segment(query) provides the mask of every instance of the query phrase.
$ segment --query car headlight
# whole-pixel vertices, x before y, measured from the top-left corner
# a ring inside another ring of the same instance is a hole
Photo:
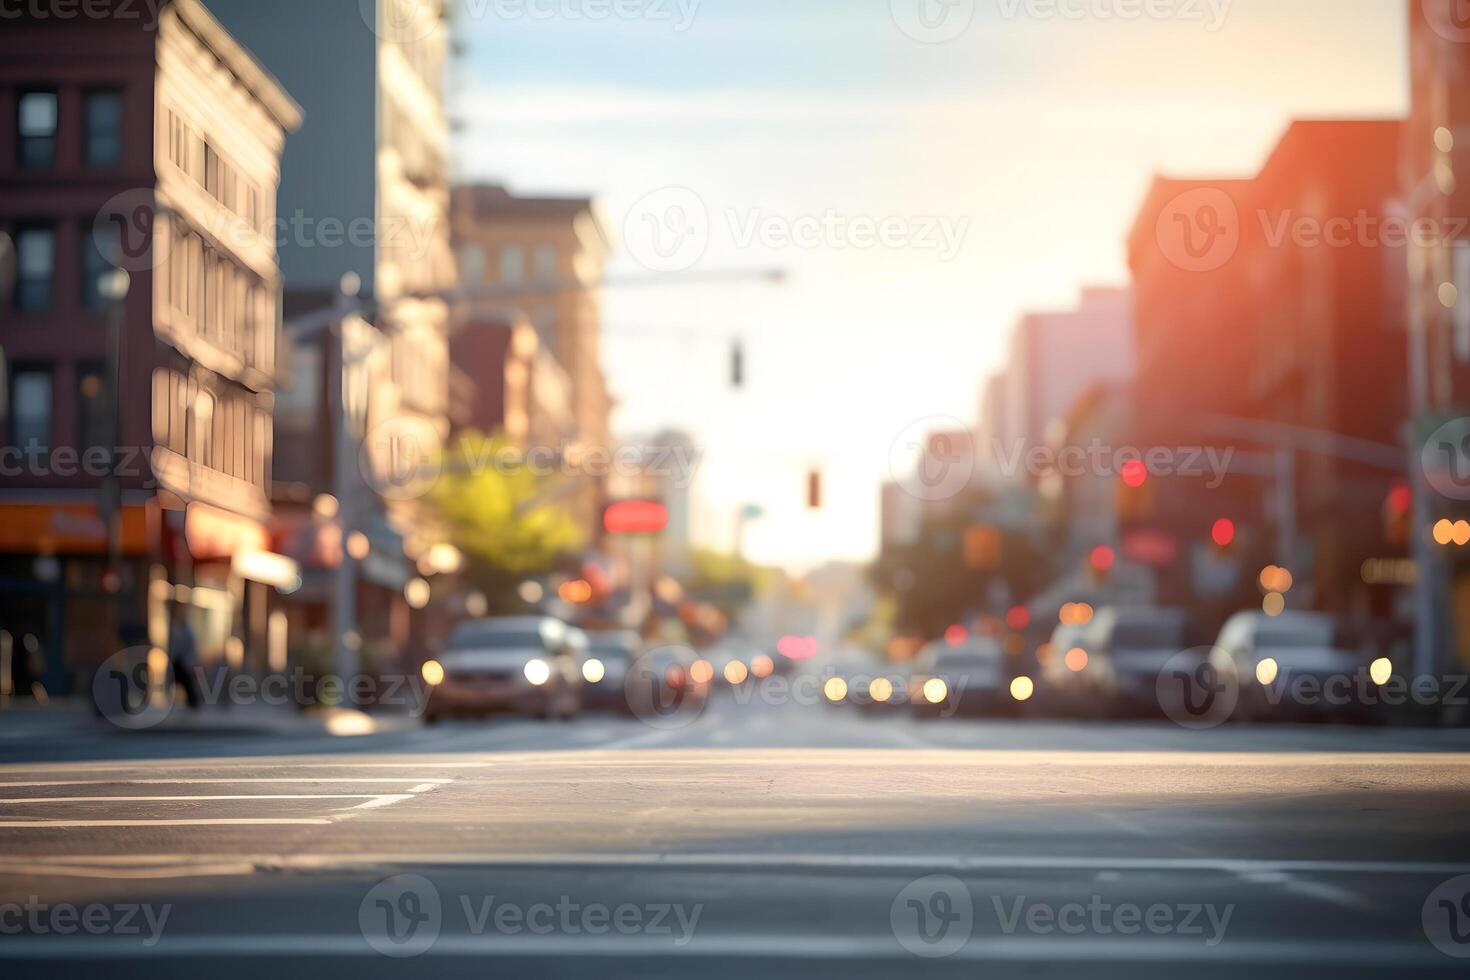
[[[836,703],[841,701],[847,696],[848,686],[843,678],[834,676],[827,679],[823,688],[824,696],[831,702]]]
[[[894,690],[892,683],[887,678],[879,677],[869,681],[868,692],[871,699],[877,703],[885,703],[892,697]]]
[[[542,686],[549,680],[551,673],[550,666],[544,661],[540,659],[531,659],[523,669],[524,676],[534,686]]]
[[[1257,663],[1255,670],[1255,675],[1258,682],[1264,686],[1269,686],[1277,679],[1279,672],[1279,665],[1274,659],[1268,657]]]
[[[924,698],[931,704],[938,704],[944,701],[948,694],[948,685],[943,679],[935,677],[930,679],[925,682],[922,689]]]
[[[445,680],[445,670],[439,662],[431,659],[425,662],[421,668],[421,674],[426,683],[431,687],[440,685]]]
[[[590,658],[582,665],[582,673],[585,680],[589,683],[595,684],[601,681],[605,676],[605,667],[601,661],[595,658]]]

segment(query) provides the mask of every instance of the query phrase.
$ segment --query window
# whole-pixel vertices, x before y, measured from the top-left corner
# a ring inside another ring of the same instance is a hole
[[[533,254],[533,276],[535,281],[539,283],[549,283],[557,281],[557,252],[554,245],[542,245],[536,247]]]
[[[58,105],[56,92],[32,91],[23,93],[20,97],[18,108],[18,156],[20,166],[24,169],[36,169],[52,166],[55,161],[55,151],[58,122]]]
[[[87,165],[96,168],[107,168],[116,166],[121,160],[122,101],[120,93],[113,91],[101,91],[88,94],[85,100],[85,137],[84,152]]]
[[[113,268],[111,259],[120,254],[117,224],[106,224],[95,230],[90,223],[82,228],[81,250],[81,297],[83,308],[93,312],[104,312],[105,306],[100,290],[100,279]]]
[[[484,283],[486,267],[486,254],[483,246],[476,244],[466,244],[461,249],[460,257],[461,279],[465,285],[479,285]]]
[[[107,419],[104,402],[107,391],[103,366],[95,362],[84,362],[77,365],[77,382],[79,413],[78,449],[84,452],[90,448],[107,445],[108,440]]]
[[[30,314],[43,314],[51,309],[55,260],[55,234],[53,229],[45,227],[21,228],[16,237],[17,265],[17,278],[15,290],[15,304],[18,311]]]
[[[521,283],[525,277],[525,255],[524,248],[519,245],[507,245],[502,248],[500,268],[500,282],[510,284]]]
[[[53,399],[51,370],[42,368],[18,369],[13,376],[11,413],[12,427],[12,444],[22,448],[36,446],[49,449],[52,438]]]

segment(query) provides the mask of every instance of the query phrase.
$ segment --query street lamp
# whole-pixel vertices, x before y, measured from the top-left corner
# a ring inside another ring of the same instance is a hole
[[[106,385],[105,401],[106,435],[107,473],[100,487],[99,514],[106,526],[108,563],[111,573],[116,576],[115,607],[117,615],[116,629],[121,632],[125,601],[125,585],[127,578],[122,567],[122,532],[121,491],[117,466],[117,452],[122,432],[121,416],[122,412],[120,365],[125,303],[130,287],[130,275],[122,268],[112,268],[98,278],[98,294],[105,304],[107,317],[106,363],[104,373]]]

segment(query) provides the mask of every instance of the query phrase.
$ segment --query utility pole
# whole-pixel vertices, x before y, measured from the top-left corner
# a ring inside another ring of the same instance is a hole
[[[104,373],[106,386],[105,406],[108,419],[106,430],[107,473],[101,482],[98,512],[105,525],[109,570],[117,578],[113,604],[115,621],[114,626],[119,642],[123,642],[122,629],[128,606],[127,597],[129,582],[122,565],[122,508],[120,478],[117,469],[117,448],[120,444],[122,432],[121,357],[125,310],[124,306],[130,287],[130,275],[122,268],[114,268],[100,276],[98,284],[99,296],[105,301],[107,313],[107,336]]]
[[[335,668],[339,676],[345,679],[356,675],[361,641],[357,621],[357,575],[356,560],[350,552],[349,541],[360,519],[357,482],[352,478],[357,456],[351,431],[352,420],[348,404],[349,369],[353,366],[348,349],[347,319],[351,316],[362,282],[354,272],[342,276],[334,306],[334,318],[330,330],[335,342],[338,363],[332,373],[335,390],[329,392],[333,407],[334,449],[333,485],[337,502],[337,521],[341,537],[340,558],[334,581],[333,636]]]

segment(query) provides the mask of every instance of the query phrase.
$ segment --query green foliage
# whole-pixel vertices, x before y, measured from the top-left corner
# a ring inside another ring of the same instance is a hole
[[[468,433],[446,454],[441,478],[437,481],[429,498],[439,520],[446,526],[455,545],[488,577],[521,576],[547,572],[563,557],[582,548],[586,534],[569,513],[555,502],[557,480],[536,476],[523,466],[505,464],[515,456],[510,445],[501,435],[489,439],[477,433]]]

